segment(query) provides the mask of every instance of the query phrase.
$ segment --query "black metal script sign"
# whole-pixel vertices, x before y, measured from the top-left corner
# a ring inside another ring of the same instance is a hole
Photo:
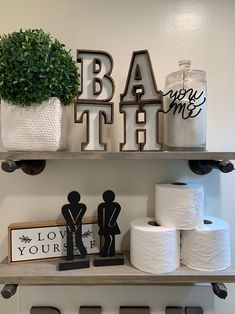
[[[168,109],[164,110],[164,114],[172,113],[173,115],[177,115],[177,114],[181,115],[182,119],[189,119],[195,118],[199,115],[202,110],[202,107],[206,100],[206,97],[203,96],[203,91],[199,92],[196,90],[194,90],[191,88],[187,89],[183,89],[177,90],[175,91],[171,90],[164,94],[163,95],[163,96],[168,97],[169,101]]]

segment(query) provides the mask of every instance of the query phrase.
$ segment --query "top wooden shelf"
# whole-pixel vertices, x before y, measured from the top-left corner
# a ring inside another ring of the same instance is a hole
[[[0,152],[0,160],[54,160],[69,160],[73,159],[86,160],[166,160],[164,159],[171,160],[224,160],[224,159],[235,160],[235,152],[221,152],[199,151],[170,151],[148,152],[101,152],[89,151],[79,152],[63,151],[49,152],[45,151],[31,152],[25,152]]]

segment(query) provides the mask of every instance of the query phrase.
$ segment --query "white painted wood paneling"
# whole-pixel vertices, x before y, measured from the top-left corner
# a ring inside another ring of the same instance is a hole
[[[101,306],[102,308],[101,314],[119,314],[119,306],[150,306],[150,314],[165,314],[165,307],[171,305],[190,306],[202,306],[204,310],[204,314],[213,314],[213,296],[210,287],[163,287],[165,286],[159,287],[115,286],[103,286],[102,289],[97,286],[90,287],[62,286],[56,286],[42,287],[21,287],[21,294],[22,299],[21,306],[21,314],[30,314],[30,310],[31,306],[53,306],[58,308],[64,314],[79,314],[79,306]]]

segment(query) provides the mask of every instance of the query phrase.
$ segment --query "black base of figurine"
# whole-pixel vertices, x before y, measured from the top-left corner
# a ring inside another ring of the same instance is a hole
[[[67,260],[66,257],[62,257],[59,263],[58,268],[59,271],[68,270],[78,269],[85,268],[89,268],[90,266],[90,262],[89,257],[82,258],[79,256],[74,256],[74,259],[72,260]]]
[[[95,267],[104,266],[122,265],[124,265],[124,257],[122,253],[119,253],[112,257],[102,257],[98,255],[95,258],[93,264]]]

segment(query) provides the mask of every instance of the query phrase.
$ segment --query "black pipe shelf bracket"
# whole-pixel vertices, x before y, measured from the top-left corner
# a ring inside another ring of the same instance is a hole
[[[226,286],[221,282],[217,283],[211,283],[214,294],[218,297],[225,300],[228,294]],[[4,299],[8,299],[12,297],[16,292],[18,287],[18,284],[6,284],[3,288],[1,292],[1,294]]]
[[[214,294],[218,297],[222,299],[226,299],[226,298],[228,294],[226,286],[225,287],[224,283],[219,282],[221,283],[211,283]]]
[[[29,175],[37,175],[41,173],[44,169],[46,165],[46,161],[44,160],[20,160],[16,161],[12,160],[6,160],[2,162],[1,167],[2,170],[8,173],[11,173],[18,169],[20,169],[25,173]]]
[[[228,160],[220,160],[222,161],[216,160],[190,160],[188,161],[189,167],[195,174],[201,175],[205,175],[210,173],[213,169],[217,169],[224,173],[228,173],[233,171],[234,170],[234,166],[232,162]]]
[[[18,284],[6,284],[3,288],[1,292],[1,294],[4,299],[8,299],[12,297],[16,292],[18,287]]]

